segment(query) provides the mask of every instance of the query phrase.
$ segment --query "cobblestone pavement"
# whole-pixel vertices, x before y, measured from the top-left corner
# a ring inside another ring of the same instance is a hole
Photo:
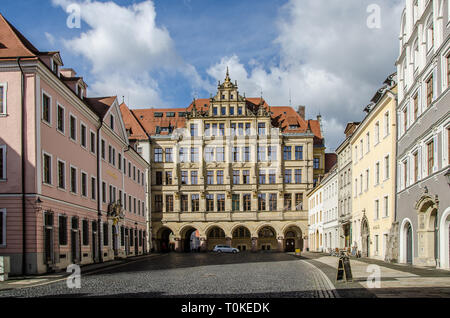
[[[264,297],[297,298],[301,297],[314,298],[333,298],[338,296],[333,285],[325,274],[312,264],[291,255],[279,253],[259,253],[223,254],[219,255],[209,254],[168,254],[152,258],[147,258],[134,262],[104,269],[88,274],[81,273],[81,289],[68,289],[65,278],[59,281],[44,285],[25,288],[6,289],[0,290],[0,297],[121,297],[125,298],[160,297],[227,297],[237,298],[246,297],[259,298]]]
[[[390,264],[380,261],[368,259],[350,259],[353,278],[353,282],[349,283],[336,283],[336,270],[338,262],[338,258],[324,255],[326,254],[305,253],[304,256],[308,258],[308,262],[313,264],[324,272],[335,285],[337,289],[337,293],[342,297],[357,297],[370,298],[374,297],[383,298],[450,298],[450,271],[416,267],[396,264]],[[379,271],[379,286],[374,285],[374,280],[372,279]]]

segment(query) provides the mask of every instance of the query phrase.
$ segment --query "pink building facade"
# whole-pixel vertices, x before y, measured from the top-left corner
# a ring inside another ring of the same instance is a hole
[[[87,84],[71,69],[62,69],[63,64],[59,52],[40,52],[0,14],[0,256],[10,256],[12,274],[36,274],[62,270],[71,264],[89,264],[148,253],[147,239],[148,235],[147,187],[148,163],[137,153],[134,145],[130,143],[118,102],[116,97],[87,98]]]

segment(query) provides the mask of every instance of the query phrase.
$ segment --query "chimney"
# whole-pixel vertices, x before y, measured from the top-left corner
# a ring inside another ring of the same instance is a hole
[[[77,73],[71,68],[67,68],[65,69],[61,69],[60,72],[64,77],[72,78],[75,77]]]
[[[303,119],[305,119],[305,111],[306,107],[301,105],[299,107],[298,105],[297,111],[298,115]]]

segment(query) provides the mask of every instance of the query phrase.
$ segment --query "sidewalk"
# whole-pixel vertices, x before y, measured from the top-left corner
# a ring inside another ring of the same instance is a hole
[[[9,280],[4,282],[0,282],[0,290],[12,289],[17,288],[23,288],[36,286],[53,282],[63,279],[72,274],[64,271],[59,272],[40,275],[36,275],[20,276],[9,277]],[[81,274],[86,275],[92,274],[96,272],[101,270],[111,268],[120,265],[124,265],[128,263],[135,262],[145,259],[160,256],[163,254],[149,254],[147,255],[142,255],[128,258],[109,261],[101,263],[82,265],[80,265],[81,269]]]
[[[327,274],[343,297],[405,297],[409,298],[418,297],[450,297],[450,271],[387,263],[382,261],[369,259],[365,258],[361,259],[351,258],[350,261],[353,277],[353,283],[336,283],[336,277],[338,262],[338,258],[319,253],[303,253],[303,256]],[[373,276],[374,268],[380,269],[380,288],[369,288],[370,282],[369,276]],[[378,268],[374,267],[371,269],[368,265],[377,265]]]

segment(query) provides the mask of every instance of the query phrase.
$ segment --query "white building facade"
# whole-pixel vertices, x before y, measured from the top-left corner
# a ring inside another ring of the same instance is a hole
[[[329,252],[336,249],[340,247],[339,225],[338,218],[339,217],[338,210],[338,180],[337,165],[333,167],[329,173],[322,182],[323,184],[323,219],[324,251]]]
[[[324,208],[323,199],[324,185],[321,183],[315,188],[310,191],[307,195],[309,207],[308,215],[309,223],[308,227],[309,231],[308,235],[309,237],[308,242],[309,250],[315,252],[323,252],[324,250],[323,229],[324,231],[323,214]]]

